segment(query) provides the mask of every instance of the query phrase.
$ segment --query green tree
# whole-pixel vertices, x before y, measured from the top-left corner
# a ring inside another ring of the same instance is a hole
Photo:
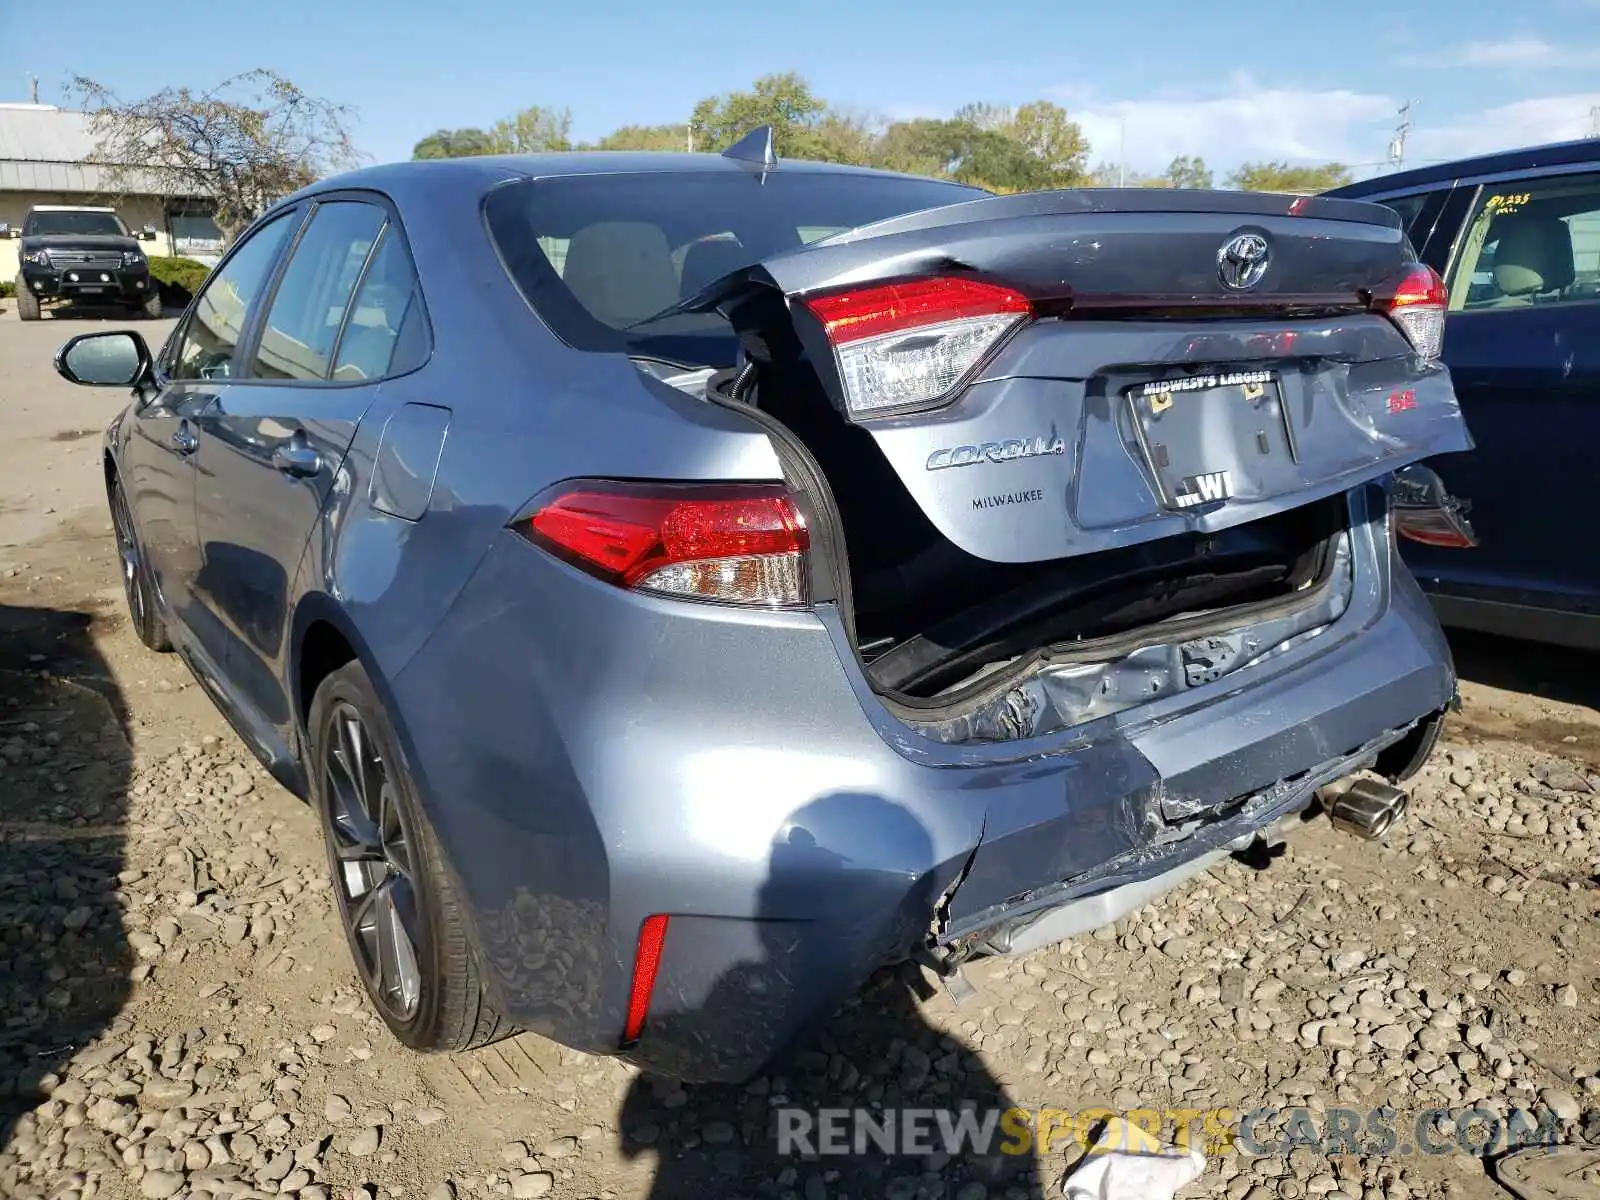
[[[512,153],[519,154],[571,150],[570,132],[572,120],[570,110],[565,108],[549,108],[534,105],[497,122],[488,133],[493,153]]]
[[[1205,162],[1203,158],[1180,155],[1174,158],[1167,168],[1164,178],[1166,186],[1189,189],[1211,189],[1214,185],[1212,172]]]
[[[696,150],[722,151],[751,130],[764,125],[773,126],[775,152],[781,157],[820,158],[823,147],[816,130],[826,111],[826,104],[812,93],[804,78],[792,72],[765,76],[756,80],[751,89],[705,98],[696,105],[692,117]]]
[[[1057,185],[1047,164],[1030,152],[1019,140],[997,129],[983,128],[973,121],[970,106],[967,117],[944,120],[921,118],[893,123],[878,140],[875,165],[910,173],[947,177],[993,190],[1010,192],[1033,190]]]
[[[1236,190],[1293,193],[1318,193],[1350,182],[1351,176],[1349,169],[1341,163],[1330,163],[1313,166],[1291,166],[1285,162],[1243,163],[1229,178],[1228,186]]]
[[[1086,177],[1090,146],[1080,127],[1068,117],[1066,110],[1049,101],[1036,101],[1019,107],[1010,123],[999,130],[1017,142],[1043,166],[1047,187],[1067,187],[1079,185]]]
[[[579,147],[598,150],[635,151],[681,151],[686,149],[687,127],[682,124],[666,124],[662,125],[628,125],[621,127],[602,138],[591,147]]]
[[[1090,146],[1080,127],[1070,119],[1065,109],[1049,101],[1035,101],[1016,108],[985,103],[970,103],[956,110],[951,122],[973,131],[968,135],[976,152],[988,135],[996,135],[1018,146],[1035,161],[1031,163],[1012,160],[1009,177],[1002,182],[1015,190],[1080,186],[1088,177],[1087,162]]]
[[[476,128],[462,128],[453,130],[440,129],[418,141],[413,147],[413,160],[440,159],[474,156],[495,153],[492,136],[484,130]]]
[[[812,131],[815,141],[816,157],[825,161],[862,166],[876,165],[878,157],[878,136],[872,118],[829,108],[814,125]]]

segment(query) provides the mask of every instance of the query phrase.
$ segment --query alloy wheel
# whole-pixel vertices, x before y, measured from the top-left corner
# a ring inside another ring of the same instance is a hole
[[[141,571],[138,545],[134,537],[131,517],[124,494],[119,486],[114,490],[113,523],[126,601],[137,628],[143,628],[147,615],[147,603]]]
[[[398,1022],[409,1021],[417,1012],[421,996],[420,921],[412,843],[401,815],[395,784],[357,707],[341,701],[331,714],[321,767],[327,803],[327,817],[341,912],[350,932],[357,964],[374,999]]]

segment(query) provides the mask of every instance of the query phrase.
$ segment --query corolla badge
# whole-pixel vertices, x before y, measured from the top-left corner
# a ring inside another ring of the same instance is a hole
[[[954,467],[973,465],[984,462],[1002,463],[1019,459],[1050,455],[1061,455],[1065,453],[1065,445],[1062,437],[1051,435],[1024,439],[1020,438],[943,448],[934,451],[927,460],[926,469],[931,471]]]
[[[1218,275],[1224,286],[1234,290],[1246,290],[1258,284],[1270,266],[1270,247],[1265,237],[1252,233],[1239,233],[1224,243],[1217,253]]]

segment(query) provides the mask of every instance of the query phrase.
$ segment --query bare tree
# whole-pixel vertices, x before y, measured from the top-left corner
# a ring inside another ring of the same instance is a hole
[[[262,68],[236,75],[205,91],[169,87],[142,99],[124,102],[100,82],[81,77],[73,81],[96,141],[92,161],[107,173],[112,186],[120,191],[210,197],[216,204],[216,220],[230,240],[270,204],[328,173],[355,165],[360,159],[346,127],[350,109],[309,95],[274,71]]]

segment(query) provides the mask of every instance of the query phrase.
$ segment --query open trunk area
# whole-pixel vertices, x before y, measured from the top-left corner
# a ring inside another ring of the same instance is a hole
[[[908,491],[869,431],[850,424],[822,396],[820,384],[803,363],[783,372],[766,372],[746,400],[779,421],[804,444],[828,481],[843,525],[856,647],[874,689],[904,705],[936,709],[979,697],[1014,676],[1004,669],[1039,656],[1187,618],[1185,627],[1211,616],[1225,626],[1236,609],[1241,624],[1255,611],[1306,593],[1328,577],[1337,536],[1348,526],[1345,498],[1337,495],[1214,533],[1185,533],[1100,552],[1039,562],[995,562],[967,553],[942,535]]]

